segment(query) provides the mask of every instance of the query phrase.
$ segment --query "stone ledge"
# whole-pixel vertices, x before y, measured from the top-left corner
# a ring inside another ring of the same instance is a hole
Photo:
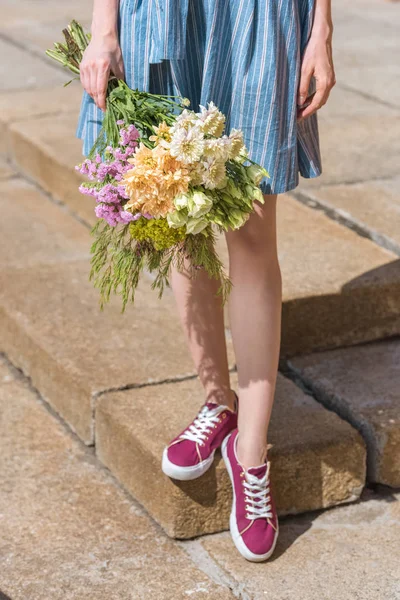
[[[396,255],[379,247],[316,211],[304,206],[289,196],[281,196],[278,203],[279,252],[283,276],[283,308],[282,355],[288,356],[368,341],[400,333],[400,308],[396,300],[400,292],[400,273]],[[13,124],[10,129],[11,149],[15,161],[26,174],[34,179],[50,193],[68,205],[89,224],[94,223],[93,201],[81,196],[77,189],[81,179],[72,167],[81,159],[81,144],[73,136],[77,118],[69,113],[56,118],[46,117]]]
[[[8,162],[4,160],[0,157],[0,181],[6,180],[16,175],[16,172]]]
[[[345,223],[350,227],[360,231],[379,245],[400,255],[400,176],[391,179],[381,180],[374,180],[351,185],[338,185],[324,186],[307,191],[306,201],[316,202],[337,219]],[[298,192],[294,192],[294,196],[298,196]]]
[[[27,121],[14,123],[9,129],[10,151],[13,160],[21,171],[39,184],[42,188],[67,205],[80,217],[90,224],[94,224],[96,219],[94,213],[94,202],[90,197],[81,195],[78,189],[83,177],[73,168],[82,161],[81,142],[74,135],[77,122],[76,113],[67,113],[56,116],[37,118]]]
[[[44,61],[30,53],[26,52],[16,45],[6,41],[2,38],[0,41],[0,53],[3,58],[2,63],[2,75],[0,81],[0,93],[7,92],[13,95],[17,91],[22,89],[37,88],[43,86],[58,85],[62,86],[66,79],[65,75],[56,67],[51,64],[45,64]],[[3,7],[5,13],[7,9]]]
[[[93,443],[94,428],[93,415],[95,400],[98,394],[106,390],[118,389],[128,386],[146,385],[162,381],[194,375],[194,368],[187,350],[177,315],[172,295],[167,292],[161,302],[145,279],[138,290],[135,307],[121,315],[120,302],[116,297],[101,313],[99,306],[99,293],[88,280],[89,266],[87,259],[48,265],[40,265],[33,268],[7,269],[0,270],[0,349],[7,354],[12,362],[32,378],[33,384],[87,444]]]
[[[228,528],[231,497],[230,483],[219,453],[212,468],[200,480],[189,482],[174,482],[161,472],[161,457],[163,448],[193,417],[204,400],[199,382],[184,381],[103,395],[97,402],[96,415],[96,451],[100,459],[118,479],[160,524],[170,536],[183,539]],[[271,454],[273,466],[273,484],[280,514],[297,513],[322,508],[358,499],[365,481],[365,448],[361,437],[353,428],[305,394],[290,381],[279,375],[276,401],[271,424],[270,442],[274,444]]]
[[[176,544],[169,540],[136,503],[132,502],[94,457],[53,418],[23,381],[14,378],[0,359],[0,410],[2,426],[0,441],[0,477],[1,483],[0,506],[1,522],[0,589],[14,599],[47,600],[81,600],[85,599],[108,600],[186,600],[191,597],[212,600],[235,600],[227,585],[218,585]],[[7,598],[0,592],[2,600]]]
[[[397,256],[329,219],[324,215],[305,206],[288,196],[282,196],[278,202],[278,245],[283,281],[282,354],[287,356],[362,342],[400,333],[400,305],[397,300],[400,295],[400,262]]]
[[[39,264],[49,264],[60,263],[76,259],[84,259],[89,263],[89,253],[91,241],[90,233],[87,228],[67,213],[64,209],[48,199],[33,186],[19,177],[15,177],[0,182],[0,205],[2,217],[0,221],[0,268],[23,268],[32,267]]]
[[[290,365],[306,384],[311,388],[322,403],[342,416],[361,432],[367,444],[368,454],[368,476],[370,481],[384,484],[394,487],[400,487],[400,339],[386,341],[297,358],[291,361]]]

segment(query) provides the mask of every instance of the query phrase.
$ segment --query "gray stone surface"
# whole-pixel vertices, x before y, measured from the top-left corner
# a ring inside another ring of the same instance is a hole
[[[0,477],[1,481],[0,510],[0,590],[14,600],[82,600],[86,598],[102,600],[168,600],[202,598],[229,600],[234,598],[229,589],[216,584],[187,557],[118,486],[106,471],[101,468],[91,452],[84,448],[39,402],[35,394],[0,362]]]
[[[69,206],[74,212],[88,223],[93,224],[96,219],[94,213],[94,200],[87,196],[82,196],[78,190],[83,176],[76,172],[74,167],[82,161],[82,142],[74,136],[77,123],[77,116],[74,112],[59,115],[56,119],[52,116],[47,116],[14,123],[9,130],[10,150],[14,160],[22,172],[35,180],[42,187],[56,198]]]
[[[6,179],[8,179],[14,175],[15,175],[15,171],[11,165],[3,159],[0,158],[0,181]]]
[[[65,88],[60,84],[48,87],[42,86],[38,89],[26,90],[20,90],[9,93],[4,93],[0,94],[0,152],[12,159],[10,135],[9,127],[15,122],[22,121],[28,121],[34,118],[49,116],[53,117],[49,121],[53,128],[61,113],[72,112],[76,116],[72,118],[76,120],[70,123],[76,122],[82,94],[81,86],[77,82]],[[68,133],[68,137],[73,137],[73,128]]]
[[[356,227],[377,243],[395,252],[400,254],[400,177],[395,177],[391,179],[385,179],[350,185],[343,184],[319,187],[308,192],[308,197],[326,208],[351,227]]]
[[[107,394],[98,401],[96,416],[96,451],[101,460],[172,537],[185,538],[227,529],[231,500],[231,488],[228,476],[219,455],[211,469],[199,480],[188,482],[174,482],[161,473],[160,467],[163,448],[191,421],[204,401],[203,392],[198,381],[185,381]],[[365,449],[360,437],[350,426],[306,395],[290,381],[279,375],[276,396],[268,441],[273,444],[270,456],[273,464],[272,481],[280,514],[297,513],[357,499],[363,487],[365,478]]]
[[[65,76],[59,69],[24,51],[15,45],[0,39],[0,56],[8,58],[0,60],[0,92],[6,91],[9,92],[20,89],[27,89],[56,84],[62,85],[66,80]]]
[[[400,488],[400,339],[394,339],[378,343],[365,345],[297,358],[290,362],[292,366],[304,382],[314,390],[321,402],[343,416],[359,429],[367,442],[369,462],[369,480]]]
[[[400,105],[400,66],[397,58],[400,51],[400,42],[398,34],[398,28],[400,20],[398,5],[389,2],[364,0],[359,3],[334,4],[333,12],[335,20],[334,47],[334,57],[338,67],[338,82],[369,95],[384,103],[390,104],[395,107]]]
[[[283,282],[282,352],[285,356],[344,345],[348,345],[395,334],[400,330],[400,274],[399,260],[396,255],[380,248],[375,244],[327,218],[324,214],[306,207],[285,194],[278,201],[278,246]]]
[[[320,126],[320,134],[324,174],[320,177],[315,179],[302,181],[302,189],[318,187],[325,184],[349,183],[379,178],[386,178],[398,175],[399,167],[400,141],[400,112],[386,109],[382,115],[377,116],[373,110],[371,114],[359,114],[331,117],[328,103],[326,109],[321,111],[319,120]]]
[[[400,575],[398,567],[400,560],[400,549],[398,541],[400,534],[400,493],[379,495],[366,491],[363,502],[315,514],[281,520],[280,534],[274,556],[265,564],[249,563],[240,557],[227,533],[205,538],[201,543],[211,559],[216,560],[219,566],[251,600],[378,600],[400,600]]]
[[[30,268],[36,265],[61,263],[69,260],[82,259],[85,263],[89,263],[89,251],[92,240],[88,228],[81,224],[64,210],[42,194],[33,186],[20,178],[16,177],[0,183],[0,208],[2,217],[0,221],[0,269],[9,268]]]

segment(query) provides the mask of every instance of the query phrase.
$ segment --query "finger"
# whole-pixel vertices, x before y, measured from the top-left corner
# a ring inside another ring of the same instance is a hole
[[[329,94],[329,90],[326,88],[321,88],[316,91],[309,106],[300,111],[300,118],[305,119],[313,114],[326,103],[327,98]]]
[[[97,94],[97,101],[96,103],[99,108],[104,111],[106,110],[106,95],[109,76],[109,68],[105,67],[98,71],[97,76],[96,88]]]
[[[88,88],[88,92],[95,102],[97,101],[97,71],[95,67],[95,65],[92,65],[88,72],[88,81],[89,79]]]
[[[89,84],[89,80],[87,71],[85,66],[83,65],[81,65],[80,70],[80,79],[82,86],[87,93],[88,93]]]
[[[297,102],[299,106],[303,105],[306,101],[309,95],[309,91],[311,80],[313,74],[313,70],[307,67],[303,67],[301,73],[299,86],[298,93],[298,98]]]
[[[120,80],[125,80],[124,65],[122,57],[112,65],[112,72],[115,77]]]

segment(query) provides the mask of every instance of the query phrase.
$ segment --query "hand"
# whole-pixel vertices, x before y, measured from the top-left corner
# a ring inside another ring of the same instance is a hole
[[[118,79],[124,79],[124,68],[121,50],[119,44],[117,37],[113,36],[92,37],[90,42],[84,53],[80,68],[80,76],[81,82],[86,92],[92,97],[99,108],[104,111],[106,110],[106,96],[107,88],[110,72]]]
[[[336,83],[332,55],[331,35],[325,36],[321,36],[317,34],[312,34],[305,51],[302,62],[300,81],[298,93],[298,120],[301,121],[314,113],[324,105],[327,101],[331,90]],[[309,95],[309,88],[312,76],[316,81],[316,90],[314,94]],[[305,103],[307,105],[302,108]]]

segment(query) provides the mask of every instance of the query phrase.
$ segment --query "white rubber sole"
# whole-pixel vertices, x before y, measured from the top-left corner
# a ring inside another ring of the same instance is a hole
[[[215,450],[212,453],[207,459],[196,465],[188,467],[177,466],[168,459],[168,453],[166,447],[163,452],[162,461],[162,471],[170,478],[182,481],[192,480],[200,477],[210,468],[214,460]]]
[[[253,562],[262,562],[268,560],[273,554],[277,542],[279,531],[279,526],[277,529],[273,545],[267,553],[260,555],[254,553],[249,550],[243,540],[238,529],[236,521],[236,499],[234,485],[233,474],[227,454],[226,448],[230,434],[223,440],[221,448],[222,456],[228,472],[232,484],[233,498],[232,509],[230,515],[230,531],[232,539],[237,549],[246,560]]]

